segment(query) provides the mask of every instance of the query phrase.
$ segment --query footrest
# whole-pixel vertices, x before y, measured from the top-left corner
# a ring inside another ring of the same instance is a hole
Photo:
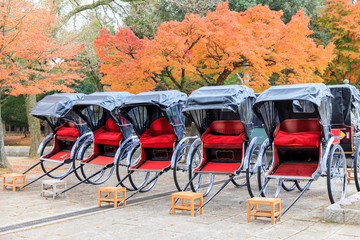
[[[125,202],[126,196],[126,188],[122,187],[100,187],[98,191],[98,205],[101,206],[101,202],[107,202],[109,205],[111,201],[112,203],[113,201],[114,207],[118,207],[118,203],[122,202],[123,206],[126,206],[126,200]],[[119,191],[120,192],[124,193],[123,194],[122,198],[118,196]],[[106,193],[106,195],[102,197],[102,193]]]
[[[43,180],[41,186],[41,196],[44,197],[45,195],[49,195],[54,199],[64,190],[68,187],[67,186],[66,181],[58,179],[51,179],[49,180]],[[64,192],[63,196],[67,196],[65,194]]]
[[[248,222],[252,221],[251,220],[251,216],[254,216],[255,220],[258,217],[266,217],[271,218],[271,223],[274,224],[275,222],[275,217],[277,217],[281,215],[281,199],[279,198],[271,198],[253,197],[255,198],[248,199],[247,202],[247,214]],[[258,209],[258,205],[261,205],[270,206],[270,210],[268,210]],[[252,206],[253,204],[253,210],[251,210]],[[276,207],[277,205],[277,209],[276,211]],[[280,220],[280,218],[276,220]]]
[[[191,216],[195,216],[195,207],[201,207],[203,204],[203,195],[202,193],[188,192],[178,192],[172,194],[172,214],[175,214],[175,209],[183,210],[181,211],[187,210],[191,211]],[[181,205],[175,205],[176,199],[181,199]],[[194,201],[197,199],[199,199],[200,204],[195,204]],[[203,212],[203,208],[200,209],[200,214],[204,213]],[[190,200],[190,203],[186,203],[185,200]]]
[[[12,187],[12,189],[15,193],[17,187],[22,187],[26,185],[26,175],[21,174],[17,173],[10,173],[8,174],[4,174],[0,177],[2,177],[3,189],[4,191],[6,188],[7,187]],[[16,181],[18,180],[22,180],[20,182]],[[23,188],[24,190],[27,188]],[[11,181],[8,181],[9,180]]]

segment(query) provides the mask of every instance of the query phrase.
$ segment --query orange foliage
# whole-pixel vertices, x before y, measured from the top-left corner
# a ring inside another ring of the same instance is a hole
[[[71,43],[67,44],[60,44],[51,35],[51,27],[57,20],[54,14],[52,14],[49,8],[34,6],[32,2],[27,0],[3,0],[0,5],[0,60],[0,93],[4,92],[12,95],[27,94],[38,94],[44,92],[56,90],[57,91],[74,91],[66,86],[72,83],[80,77],[75,73],[78,69],[77,63],[72,61],[77,53],[81,50],[79,46]]]
[[[328,81],[340,83],[346,78],[352,83],[356,85],[360,85],[360,3],[359,1],[355,4],[347,0],[329,0],[324,11],[318,21],[324,27],[328,29],[329,33],[333,35],[332,41],[336,46],[335,51],[336,57],[330,65],[326,75]]]
[[[103,82],[112,85],[112,90],[125,90],[136,92],[153,89],[159,85],[165,88],[174,88],[188,92],[202,85],[222,85],[231,73],[245,73],[247,84],[258,91],[264,90],[270,86],[269,77],[276,73],[280,76],[277,83],[282,84],[313,82],[322,82],[319,74],[323,72],[333,57],[333,47],[332,43],[326,47],[316,45],[310,37],[312,33],[308,28],[310,19],[304,15],[304,11],[299,11],[287,25],[280,18],[283,13],[270,10],[267,6],[257,6],[241,13],[230,11],[227,2],[218,5],[216,12],[209,12],[205,18],[192,14],[186,16],[182,22],[169,21],[161,24],[153,40],[137,38],[131,30],[120,28],[116,36],[111,36],[106,30],[102,30],[101,35],[95,40],[95,47],[102,62],[100,71],[105,74]]]

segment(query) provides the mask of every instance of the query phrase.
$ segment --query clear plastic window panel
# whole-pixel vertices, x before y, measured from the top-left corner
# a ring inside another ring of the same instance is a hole
[[[102,107],[94,105],[90,105],[83,109],[81,112],[87,119],[89,125],[90,123],[91,127],[94,131],[98,129],[102,126],[104,125],[105,121],[104,110]]]
[[[293,105],[292,103],[293,108],[293,112],[296,113],[313,113],[315,110],[314,104],[308,101],[304,100],[293,100]]]
[[[143,133],[150,127],[150,123],[148,114],[147,107],[145,106],[139,106],[131,109],[127,112],[127,114],[131,120],[134,129],[137,135],[139,136]]]
[[[56,128],[60,126],[65,123],[65,120],[61,118],[53,117],[47,117],[46,119],[51,128],[55,131],[55,127]]]
[[[203,109],[198,109],[200,110],[190,110],[191,117],[198,130],[200,134],[200,135],[204,133],[207,129],[206,119],[207,113],[207,111]]]
[[[132,136],[133,134],[133,127],[131,123],[124,117],[122,115],[119,109],[117,108],[115,109],[114,109],[112,113],[111,113],[114,119],[116,119],[116,122],[119,126],[121,130],[121,131],[125,138],[128,138]]]
[[[275,105],[275,102],[271,101],[267,102],[265,102],[260,106],[258,110],[263,121],[265,130],[268,136],[272,141],[273,139],[273,134],[277,126],[280,121],[279,120],[278,111]]]
[[[329,139],[330,135],[331,123],[332,113],[332,109],[331,102],[329,98],[323,98],[322,100],[319,108],[320,122],[323,127],[324,135],[326,140]]]
[[[185,129],[185,117],[182,113],[182,105],[180,104],[175,104],[177,105],[173,105],[168,108],[167,108],[166,112],[170,123],[173,127],[176,135],[177,135],[178,139],[182,139],[184,137]]]
[[[253,128],[253,121],[252,123],[253,118],[253,114],[252,107],[254,102],[254,98],[248,98],[240,104],[239,109],[240,120],[242,121],[245,126],[246,130],[247,133],[249,138]]]
[[[85,133],[90,131],[90,130],[87,125],[85,121],[77,114],[73,111],[69,111],[69,113],[65,115],[64,119],[67,121],[70,121],[74,123],[78,129],[81,135]]]

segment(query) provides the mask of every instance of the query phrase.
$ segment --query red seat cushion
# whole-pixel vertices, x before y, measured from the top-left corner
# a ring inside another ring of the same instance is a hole
[[[72,127],[76,124],[70,125],[71,124],[66,124],[58,128],[56,132],[57,136],[58,139],[70,141],[76,141],[80,134],[79,130],[75,127]],[[68,127],[69,125],[71,126],[69,127]]]
[[[151,124],[151,125],[149,129],[143,133],[140,137],[140,142],[142,145],[142,147],[155,148],[172,148],[174,143],[177,139],[177,137],[174,132],[173,128],[165,118],[161,118],[156,120]]]
[[[98,144],[111,145],[119,146],[120,142],[123,138],[123,136],[117,124],[113,122],[114,121],[110,118],[109,118],[103,127],[102,127],[94,132],[95,142],[96,143]]]
[[[274,144],[278,147],[297,147],[302,148],[300,147],[309,148],[317,148],[320,146],[321,136],[321,132],[317,131],[303,132],[288,133],[280,130],[276,136],[274,142]]]
[[[148,160],[150,161],[145,161],[143,164],[137,165],[131,168],[132,169],[150,170],[161,171],[171,166],[171,161],[158,161]]]
[[[206,132],[202,136],[202,141],[206,148],[242,148],[243,143],[245,139],[245,130],[243,125],[241,121],[226,120],[222,121],[216,121],[212,122],[210,126]]]

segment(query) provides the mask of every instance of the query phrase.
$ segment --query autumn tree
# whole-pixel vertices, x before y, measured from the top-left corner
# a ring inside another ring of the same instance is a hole
[[[335,52],[336,56],[330,65],[326,73],[325,78],[332,83],[342,83],[344,79],[348,79],[352,84],[359,85],[360,83],[360,2],[343,0],[329,0],[319,20],[319,23],[333,35],[332,42],[336,45]]]
[[[96,40],[95,45],[98,55],[103,62],[100,71],[106,75],[102,78],[103,83],[111,84],[113,90],[126,90],[137,92],[152,89],[160,85],[170,89],[174,88],[187,92],[204,85],[222,85],[229,76],[234,73],[239,73],[246,79],[247,84],[259,91],[267,88],[270,84],[268,80],[274,73],[278,74],[277,83],[282,84],[313,82],[321,82],[320,74],[324,71],[328,63],[332,58],[333,45],[324,46],[317,46],[309,36],[313,33],[307,28],[310,20],[301,10],[286,24],[281,20],[282,12],[271,11],[267,6],[259,5],[240,13],[229,10],[228,3],[219,4],[215,12],[210,12],[204,17],[194,14],[187,15],[183,21],[179,22],[171,21],[161,24],[153,40],[137,38],[131,30],[122,28],[113,36],[104,29]]]
[[[77,63],[73,61],[74,57],[80,50],[80,46],[73,44],[70,42],[60,44],[51,34],[51,27],[57,20],[49,7],[43,6],[35,6],[31,1],[25,0],[4,0],[0,5],[0,9],[1,13],[0,17],[0,60],[0,96],[25,94],[32,95],[50,91],[74,91],[67,86],[73,84],[75,80],[80,79],[76,71],[78,68]],[[0,167],[10,167],[6,158],[4,146],[4,132],[1,117],[0,118]],[[1,115],[1,102],[0,104],[0,117]]]

